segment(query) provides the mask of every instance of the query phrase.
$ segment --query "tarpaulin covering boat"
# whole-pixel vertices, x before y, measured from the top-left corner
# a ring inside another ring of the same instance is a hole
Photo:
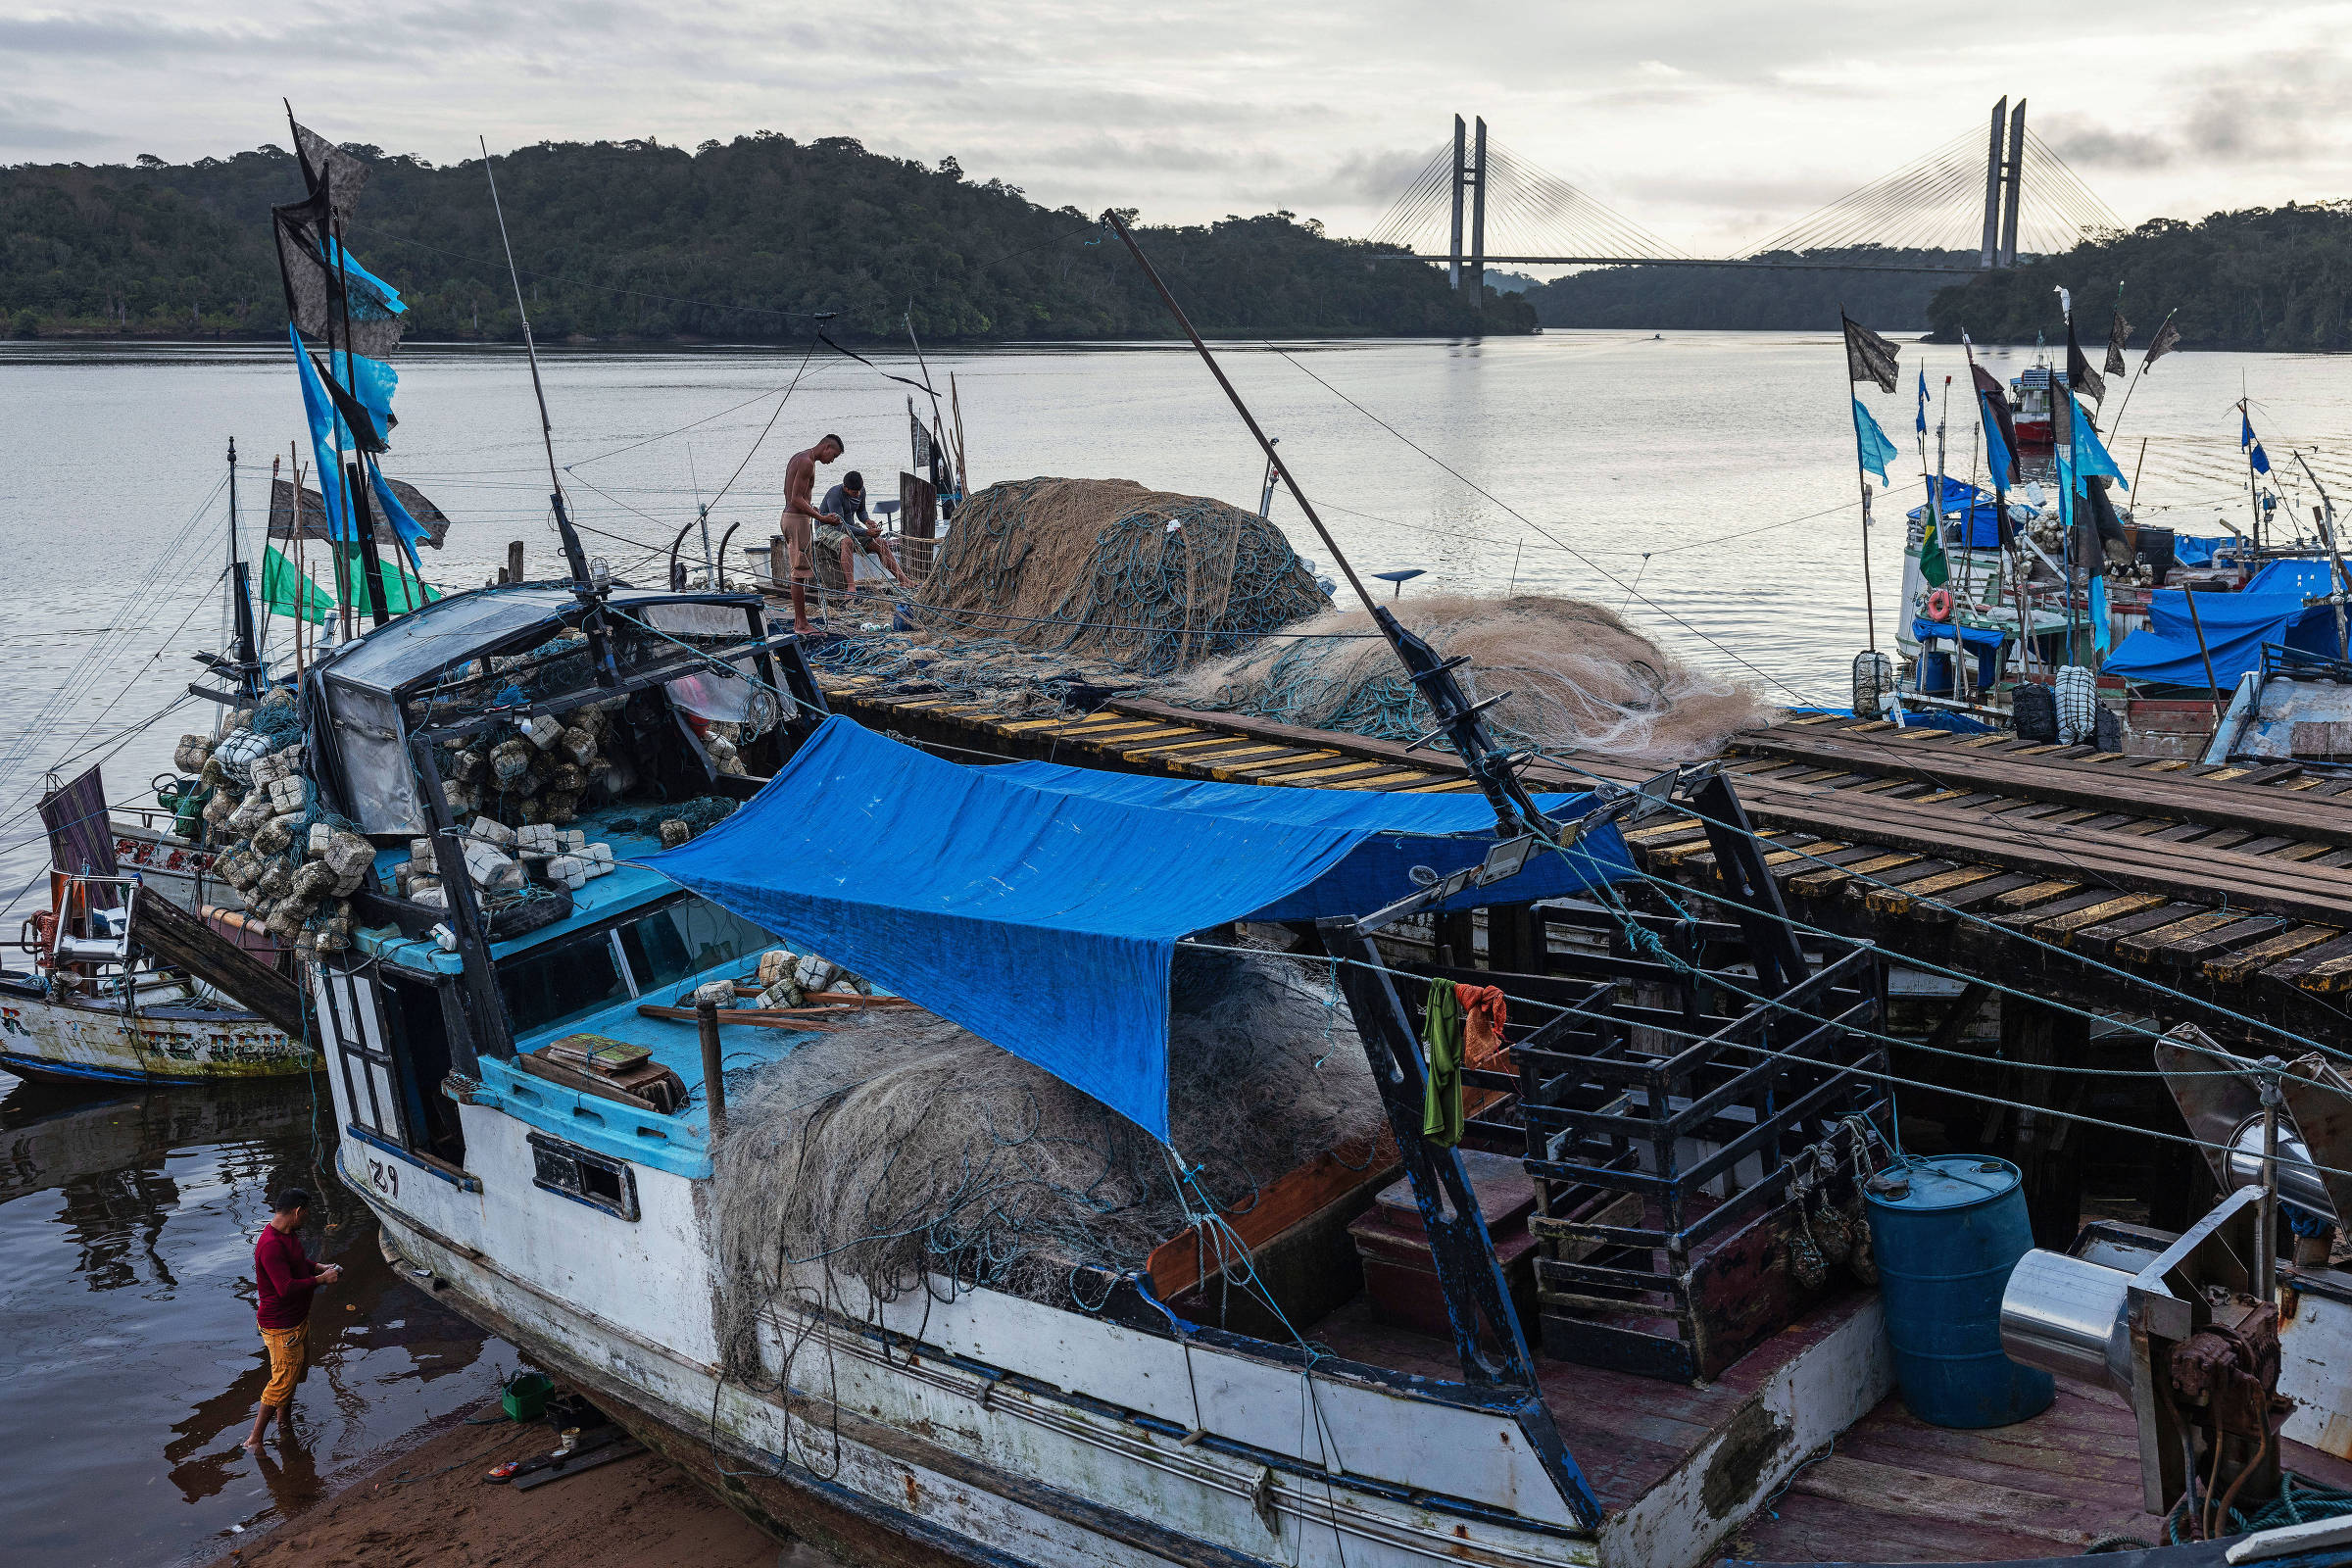
[[[766,929],[808,945],[1052,1073],[1162,1138],[1166,1137],[1168,971],[1179,938],[1239,919],[1303,920],[1372,907],[1414,891],[1406,870],[1422,863],[1443,874],[1483,858],[1492,842],[1493,810],[1480,797],[1257,789],[1151,778],[1081,778],[1082,770],[1045,767],[973,768],[943,760],[833,717],[761,792],[715,830],[644,863]],[[1510,885],[1513,899],[1551,897],[1632,873],[1620,837],[1609,827],[1578,847],[1583,861],[1536,860]],[[1582,796],[1550,798],[1569,810]]]

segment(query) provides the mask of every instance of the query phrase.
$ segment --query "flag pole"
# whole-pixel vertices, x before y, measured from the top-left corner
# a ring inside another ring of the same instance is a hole
[[[1853,390],[1850,360],[1850,336],[1846,327],[1850,319],[1840,307],[1840,348],[1849,357],[1846,392],[1849,405],[1849,422],[1853,423],[1856,449],[1857,482],[1861,504],[1861,551],[1865,595],[1867,650],[1876,653],[1875,606],[1870,556],[1871,493],[1867,478],[1861,466],[1861,430],[1850,411],[1856,401]]]
[[[2114,440],[2136,386],[2148,369],[2148,359],[2143,356],[2143,362],[2129,383],[2115,418],[2106,434],[2111,444]],[[2177,309],[2169,311],[2150,341],[2152,345],[2161,341],[2165,328],[2177,314]]]

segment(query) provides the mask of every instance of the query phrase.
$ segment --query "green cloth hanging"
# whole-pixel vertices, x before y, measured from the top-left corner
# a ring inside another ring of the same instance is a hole
[[[1464,1014],[1452,981],[1438,978],[1431,982],[1425,1006],[1422,1036],[1427,1067],[1422,1134],[1428,1142],[1447,1149],[1459,1145],[1464,1125],[1461,1073],[1463,1062]]]
[[[273,546],[267,548],[263,572],[263,598],[270,612],[291,618],[298,617],[313,624],[322,624],[330,619],[336,607],[334,598],[298,568]]]

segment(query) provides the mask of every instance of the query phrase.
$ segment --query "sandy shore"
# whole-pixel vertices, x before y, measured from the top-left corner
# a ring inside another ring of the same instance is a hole
[[[831,1559],[803,1546],[783,1549],[659,1456],[645,1451],[524,1492],[482,1480],[493,1465],[549,1453],[556,1442],[547,1425],[502,1424],[450,1427],[291,1520],[217,1557],[212,1568],[839,1568]],[[499,1413],[494,1399],[472,1413],[478,1419]]]

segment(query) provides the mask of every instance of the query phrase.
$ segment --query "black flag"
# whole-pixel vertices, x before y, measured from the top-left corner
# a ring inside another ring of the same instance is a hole
[[[1896,391],[1898,345],[1863,326],[1841,314],[1850,381],[1873,380],[1885,393]]]
[[[2105,374],[2118,375],[2126,374],[2128,368],[2123,355],[2132,328],[2119,310],[2113,313],[2110,336],[2102,368]]]
[[[2142,368],[2142,373],[2159,358],[2177,347],[2181,336],[2169,314],[2146,352]]]
[[[1998,378],[1971,359],[1973,385],[1997,424],[2004,447],[2010,456],[2006,477],[2009,484],[2019,483],[2021,478],[2016,456],[2019,449],[2013,415],[2006,390]]]
[[[2103,402],[2104,383],[2100,373],[2091,367],[2080,343],[2070,312],[2067,319],[2068,380],[2070,390],[2086,395],[2096,402]]]

